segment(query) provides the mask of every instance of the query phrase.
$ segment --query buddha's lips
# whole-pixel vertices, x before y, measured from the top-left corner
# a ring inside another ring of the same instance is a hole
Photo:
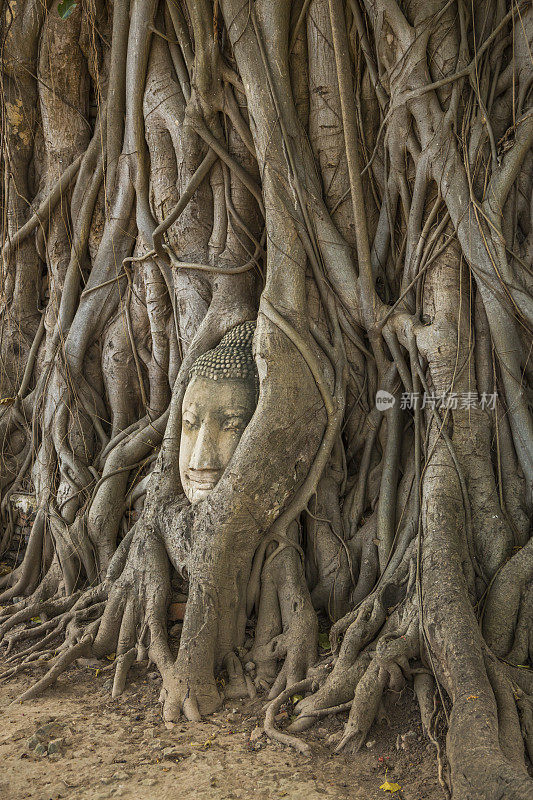
[[[190,482],[194,484],[196,489],[211,489],[215,486],[219,479],[221,474],[221,470],[187,470],[187,476]]]

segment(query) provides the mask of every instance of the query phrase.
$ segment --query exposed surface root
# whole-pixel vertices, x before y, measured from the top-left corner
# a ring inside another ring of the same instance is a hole
[[[275,726],[275,717],[282,705],[289,700],[292,695],[301,692],[312,691],[314,684],[313,679],[305,679],[294,684],[286,689],[278,695],[275,699],[271,701],[267,707],[264,725],[265,732],[269,738],[294,748],[304,755],[310,755],[310,747],[306,742],[294,736],[279,731]]]

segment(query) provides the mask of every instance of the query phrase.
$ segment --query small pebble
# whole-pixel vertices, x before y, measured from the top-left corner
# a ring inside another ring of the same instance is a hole
[[[250,741],[252,744],[256,742],[262,737],[264,732],[262,728],[258,726],[257,726],[251,731],[250,736]]]
[[[184,750],[180,750],[173,746],[163,748],[162,753],[164,757],[173,760],[177,760],[184,757],[186,754]]]

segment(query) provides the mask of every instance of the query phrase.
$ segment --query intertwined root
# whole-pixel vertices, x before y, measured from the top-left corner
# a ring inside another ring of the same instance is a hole
[[[46,674],[20,696],[17,701],[28,700],[40,694],[49,687],[79,658],[101,658],[116,652],[113,663],[104,668],[114,670],[112,696],[116,697],[124,690],[129,669],[136,660],[145,660],[146,652],[143,641],[147,626],[134,645],[130,647],[131,606],[126,603],[120,611],[113,601],[113,593],[108,583],[103,583],[92,589],[74,596],[57,598],[37,606],[32,606],[9,619],[12,626],[37,618],[46,620],[39,624],[4,636],[8,668],[0,675],[0,679],[6,680],[21,673],[46,668]],[[13,650],[22,643],[33,639],[37,640],[23,649]]]
[[[176,721],[182,711],[191,721],[218,708],[222,699],[211,673],[192,669],[186,659],[176,663],[171,659],[166,636],[166,600],[154,601],[155,596],[161,598],[167,568],[159,540],[144,529],[138,531],[112,564],[114,579],[83,593],[53,599],[18,610],[4,620],[1,631],[7,644],[9,669],[1,676],[6,679],[26,670],[47,666],[47,673],[19,699],[29,699],[48,687],[79,657],[99,657],[115,651],[113,697],[122,693],[132,663],[149,655],[159,668],[163,678],[162,699],[165,720]],[[344,633],[343,643],[335,666],[320,688],[315,678],[307,678],[316,659],[317,620],[308,601],[308,594],[302,578],[300,556],[294,548],[285,548],[263,574],[261,603],[269,605],[270,593],[283,610],[284,629],[270,630],[272,637],[262,644],[258,640],[247,658],[256,660],[256,685],[265,680],[265,664],[283,662],[276,679],[274,669],[266,686],[277,707],[303,678],[306,686],[316,691],[298,704],[299,719],[291,726],[294,731],[303,730],[321,716],[351,707],[350,716],[339,749],[353,739],[361,745],[380,707],[383,693],[389,687],[397,691],[410,676],[409,662],[418,656],[417,618],[410,599],[405,599],[387,619],[387,605],[399,594],[412,593],[412,572],[406,565],[402,571],[406,588],[385,586],[365,601],[355,614],[348,615],[331,630],[335,642]],[[250,677],[244,675],[240,661],[233,653],[223,661],[228,674],[227,697],[253,692]],[[37,616],[42,620],[32,628],[11,630]],[[295,586],[300,586],[301,603],[296,602]],[[32,643],[14,654],[13,649],[26,642]]]
[[[125,686],[128,670],[135,659],[143,657],[146,634],[150,631],[153,647],[160,642],[166,656],[166,609],[168,593],[168,559],[158,540],[144,528],[131,535],[117,551],[106,580],[92,588],[65,596],[58,596],[42,602],[21,603],[14,613],[5,614],[0,629],[0,635],[7,646],[8,663],[13,665],[0,676],[6,679],[27,670],[47,666],[47,673],[18,699],[30,699],[49,687],[77,658],[89,656],[100,657],[116,652],[113,696],[119,694]],[[15,627],[33,620],[39,621],[38,625],[20,630]],[[36,641],[13,654],[15,647],[32,640]],[[144,565],[152,568],[145,572]]]
[[[349,716],[337,748],[337,752],[351,742],[357,750],[361,747],[374,720],[381,713],[383,696],[387,690],[400,691],[408,680],[412,682],[420,708],[423,730],[436,748],[439,781],[447,793],[470,800],[476,797],[525,799],[531,797],[531,784],[527,774],[525,755],[531,760],[533,692],[533,682],[527,669],[520,669],[496,658],[482,641],[467,593],[456,592],[454,600],[465,624],[463,630],[455,625],[453,611],[438,620],[438,625],[425,623],[423,634],[415,582],[410,573],[404,598],[391,610],[383,600],[391,596],[388,588],[375,592],[358,610],[338,623],[333,632],[336,642],[343,631],[344,636],[335,664],[318,689],[308,695],[295,706],[298,717],[288,728],[290,734],[302,732],[321,717],[349,710]],[[447,742],[448,772],[444,768],[444,758],[436,729],[441,712],[445,715],[448,729]],[[435,673],[435,651],[445,641],[450,664],[440,662]],[[491,779],[482,790],[482,774],[491,765]],[[468,666],[459,673],[452,662],[458,657]],[[473,736],[473,731],[482,724],[485,736]],[[286,743],[297,747],[300,740],[288,737]],[[477,644],[482,655],[481,669],[476,657]],[[472,643],[472,651],[464,648],[468,638]]]
[[[341,631],[345,631],[338,657],[333,668],[317,691],[300,701],[296,707],[298,718],[290,727],[291,732],[302,731],[309,727],[321,716],[350,709],[350,714],[342,738],[337,747],[338,752],[354,739],[356,749],[361,747],[372,724],[380,709],[384,692],[389,688],[398,693],[412,676],[410,663],[420,656],[418,624],[419,620],[416,608],[412,600],[412,581],[407,581],[406,597],[388,617],[384,602],[390,594],[390,588],[384,587],[366,600],[358,610],[337,623],[332,630],[334,643],[338,641]]]
[[[108,589],[104,583],[86,592],[66,597],[60,597],[38,604],[31,605],[15,613],[4,622],[1,629],[4,643],[7,643],[7,663],[12,665],[0,675],[0,679],[7,679],[26,671],[47,667],[47,673],[18,698],[19,702],[36,696],[50,686],[77,658],[89,654],[100,620],[105,608]],[[8,631],[22,623],[30,621],[36,618],[43,621],[33,627],[17,630],[9,636]],[[34,643],[12,653],[15,646],[36,638]]]
[[[0,400],[14,401],[0,420],[0,457],[8,456],[0,489],[34,486],[39,508],[22,566],[0,582],[0,603],[38,589],[33,597],[0,614],[10,675],[45,666],[48,672],[22,696],[27,699],[51,684],[77,658],[115,653],[113,695],[123,691],[132,662],[148,655],[162,673],[165,719],[209,713],[222,702],[213,673],[225,656],[229,696],[250,688],[236,657],[240,579],[266,530],[282,516],[308,517],[307,535],[314,548],[314,602],[335,617],[345,611],[355,573],[344,537],[352,534],[358,578],[351,600],[357,606],[330,631],[335,665],[316,691],[309,672],[316,657],[316,622],[294,547],[279,553],[262,575],[255,649],[257,683],[276,697],[266,721],[297,686],[312,692],[299,704],[295,732],[325,714],[351,709],[339,748],[362,743],[386,693],[413,678],[425,729],[434,738],[436,688],[451,699],[448,750],[452,783],[459,799],[526,799],[523,741],[531,757],[533,731],[529,671],[503,662],[531,663],[531,559],[524,500],[531,503],[533,430],[528,405],[531,298],[525,283],[531,248],[531,14],[525,3],[483,2],[483,18],[466,2],[314,0],[310,2],[219,0],[214,26],[209,1],[105,3],[96,18],[90,4],[79,4],[67,21],[36,0],[3,5],[3,138],[5,170],[0,359],[9,373]],[[183,562],[184,542],[173,535],[165,553],[146,529],[115,561],[116,574],[87,594],[77,594],[78,581],[96,582],[113,556],[120,530],[129,527],[128,503],[141,499],[168,419],[160,479],[175,496],[181,398],[191,362],[232,326],[258,315],[257,360],[263,374],[260,407],[237,458],[195,529],[190,581],[206,586],[176,663],[167,642],[168,558]],[[472,408],[373,408],[377,391],[422,395],[499,396],[494,414]],[[483,639],[476,613],[486,592]],[[88,107],[102,93],[94,126]],[[418,534],[417,558],[407,545]],[[35,627],[17,628],[39,616]]]
[[[350,711],[337,752],[351,743],[357,750],[362,746],[375,719],[383,712],[384,694],[389,690],[397,693],[411,680],[418,700],[424,731],[436,746],[440,781],[445,790],[462,785],[453,769],[464,726],[465,709],[473,715],[492,715],[491,707],[497,708],[499,736],[483,743],[483,754],[494,770],[495,784],[506,786],[503,796],[526,800],[530,786],[524,765],[524,743],[530,758],[533,751],[533,686],[526,672],[499,661],[486,650],[485,667],[493,696],[475,693],[453,699],[448,735],[452,772],[446,772],[436,729],[444,688],[434,676],[427,641],[420,641],[420,619],[416,589],[416,573],[411,553],[402,568],[403,581],[378,587],[356,611],[337,623],[332,633],[336,640],[343,639],[332,669],[311,669],[303,680],[292,681],[278,690],[266,711],[265,730],[270,737],[296,749],[303,754],[309,754],[309,746],[296,735],[324,716]],[[166,602],[155,607],[147,603],[147,590],[156,584],[134,582],[140,560],[154,559],[152,579],[158,574],[157,548],[145,531],[133,539],[119,579],[69,597],[59,597],[4,615],[2,632],[8,645],[8,668],[0,677],[5,680],[24,671],[47,667],[47,673],[17,699],[28,700],[47,689],[77,658],[100,657],[114,650],[117,658],[106,668],[114,670],[113,697],[122,693],[132,663],[150,657],[164,678],[161,696],[164,720],[174,722],[182,715],[193,722],[217,709],[223,700],[210,669],[192,670],[193,661],[171,659],[166,636]],[[227,698],[251,691],[251,679],[243,673],[241,661],[232,653],[223,662],[228,675]],[[309,693],[295,706],[298,716],[285,733],[276,729],[274,719],[281,705],[298,692]],[[282,643],[291,636],[290,628],[276,638],[277,657],[290,652]],[[42,621],[26,630],[17,627],[39,615]],[[456,796],[472,799],[461,787]]]

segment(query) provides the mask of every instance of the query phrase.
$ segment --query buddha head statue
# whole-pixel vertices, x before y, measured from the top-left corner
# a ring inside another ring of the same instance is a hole
[[[205,498],[218,482],[234,453],[242,434],[253,414],[257,403],[259,382],[252,350],[252,341],[256,322],[245,322],[231,329],[222,339],[217,347],[201,355],[190,368],[189,381],[182,404],[182,424],[179,457],[180,476],[185,495],[192,504]]]

